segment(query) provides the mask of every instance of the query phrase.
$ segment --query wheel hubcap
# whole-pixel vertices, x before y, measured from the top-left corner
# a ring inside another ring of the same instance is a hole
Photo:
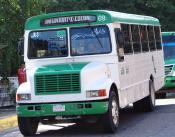
[[[119,115],[118,106],[115,99],[113,99],[112,104],[112,116],[113,122],[116,126],[118,123],[118,117]]]

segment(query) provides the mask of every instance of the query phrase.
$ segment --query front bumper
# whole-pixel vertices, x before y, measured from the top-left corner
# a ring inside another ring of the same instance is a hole
[[[92,101],[88,102],[82,102],[64,103],[49,103],[27,104],[18,104],[16,108],[17,112],[17,115],[23,117],[34,117],[51,116],[73,116],[88,115],[103,114],[107,112],[108,108],[108,101]],[[60,112],[55,112],[53,108],[56,105],[60,105],[65,106],[65,110]]]

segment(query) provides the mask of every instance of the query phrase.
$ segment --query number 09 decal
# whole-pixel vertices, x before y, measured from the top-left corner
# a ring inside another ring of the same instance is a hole
[[[106,20],[106,17],[104,15],[100,15],[99,17],[98,15],[98,21],[102,22]]]

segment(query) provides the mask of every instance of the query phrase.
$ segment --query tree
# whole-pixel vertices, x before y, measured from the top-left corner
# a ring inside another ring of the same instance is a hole
[[[3,74],[0,75],[4,76],[8,76],[16,74],[17,69],[20,63],[20,61],[19,57],[17,53],[17,45],[19,38],[23,37],[25,20],[30,17],[34,15],[38,15],[38,14],[42,13],[42,7],[43,5],[38,1],[40,0],[0,0],[0,25],[0,31],[1,41],[5,41],[5,42],[8,46],[3,52],[1,55],[2,64]]]
[[[18,41],[23,35],[25,22],[27,18],[40,14],[54,12],[60,12],[78,10],[103,10],[101,9],[112,10],[122,12],[139,14],[144,15],[153,16],[159,18],[162,26],[162,31],[175,31],[175,17],[174,19],[175,11],[175,0],[161,0],[163,1],[157,0],[97,0],[93,1],[87,0],[0,0],[0,43],[2,42],[8,45],[6,49],[0,52],[4,52],[0,55],[3,71],[3,76],[9,76],[15,74],[19,65],[20,61],[19,57],[17,53],[17,45]]]
[[[138,12],[141,12],[146,15],[157,17],[157,18],[161,20],[160,21],[162,26],[162,30],[165,31],[172,31],[174,30],[175,32],[175,25],[173,25],[175,22],[175,18],[173,17],[175,14],[175,1],[173,0],[160,0],[162,1],[156,0],[135,0],[135,7],[137,8]]]

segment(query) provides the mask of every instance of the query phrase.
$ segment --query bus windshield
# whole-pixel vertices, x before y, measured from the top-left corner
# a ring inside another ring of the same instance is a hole
[[[164,56],[165,60],[169,60],[175,58],[175,35],[168,35],[166,36],[162,36],[163,43],[164,47]]]
[[[104,26],[92,26],[86,27],[70,28],[70,37],[71,55],[73,56],[84,55],[101,54],[110,53],[111,51],[111,44],[109,32],[109,28],[108,27],[103,25]],[[43,58],[60,57],[64,57],[68,56],[67,31],[66,29],[62,29],[60,30],[50,30],[34,31],[30,32],[29,36],[29,40],[28,57],[32,59],[37,58]]]
[[[34,31],[30,32],[29,36],[29,40],[28,57],[31,58],[40,58],[57,57],[64,57],[68,55],[67,37],[67,34],[66,29],[61,29],[63,30],[52,30],[38,31]]]
[[[102,54],[111,52],[111,44],[109,34],[109,30],[107,26],[90,26],[88,27],[71,28],[70,30],[71,48],[71,55],[73,56],[98,54]]]

